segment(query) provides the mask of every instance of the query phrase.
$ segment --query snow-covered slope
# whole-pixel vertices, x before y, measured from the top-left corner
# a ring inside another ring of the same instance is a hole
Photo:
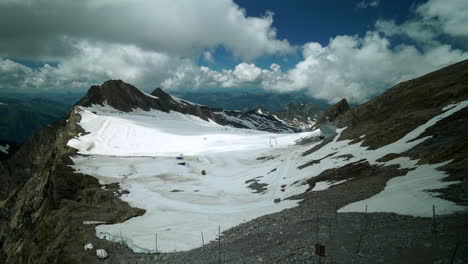
[[[245,112],[226,110],[218,108],[212,108],[183,100],[169,95],[159,88],[155,89],[151,94],[144,93],[135,87],[129,84],[119,80],[110,80],[99,86],[97,85],[91,87],[86,96],[79,101],[78,105],[87,107],[95,105],[105,106],[109,106],[114,109],[123,112],[131,112],[137,110],[145,110],[143,111],[157,110],[167,113],[173,111],[183,114],[194,116],[207,121],[212,121],[221,125],[227,125],[239,128],[246,128],[272,132],[288,133],[300,131],[300,128],[294,127],[284,123],[271,115],[260,114],[254,111]]]
[[[307,180],[327,170],[339,168],[348,164],[366,161],[372,165],[385,166],[395,164],[403,168],[413,169],[406,175],[390,181],[383,192],[365,201],[351,204],[341,208],[340,212],[363,211],[366,203],[369,212],[393,212],[421,216],[431,216],[431,205],[436,204],[440,209],[438,214],[448,214],[465,208],[436,197],[424,190],[441,188],[454,182],[440,182],[445,175],[436,169],[444,164],[417,165],[417,161],[402,157],[382,163],[378,159],[390,153],[402,153],[429,138],[416,139],[427,128],[468,106],[468,100],[445,108],[442,114],[433,118],[395,142],[375,150],[368,149],[359,143],[351,144],[350,140],[337,141],[339,135],[332,141],[309,155],[302,154],[318,144],[303,146],[293,144],[297,139],[321,133],[317,131],[303,133],[281,134],[221,125],[210,120],[204,120],[196,116],[173,111],[149,110],[136,109],[129,112],[120,111],[106,104],[78,108],[81,119],[79,125],[87,132],[69,141],[68,145],[78,150],[78,155],[73,158],[75,170],[98,178],[102,184],[118,182],[123,190],[129,191],[120,197],[132,206],[145,209],[145,214],[119,224],[97,226],[96,231],[98,237],[116,241],[123,239],[136,252],[154,252],[154,237],[158,236],[158,250],[166,252],[192,249],[201,245],[200,232],[204,232],[205,240],[215,240],[218,226],[224,230],[260,216],[296,206],[298,201],[285,199],[308,190]],[[328,181],[317,185],[314,190],[318,191],[347,181]],[[312,160],[319,160],[318,165],[302,166]],[[394,206],[408,199],[412,201],[404,206]],[[432,177],[420,177],[429,173]],[[337,131],[342,133],[346,128]]]
[[[290,196],[304,192],[308,186],[304,184],[305,174],[298,173],[297,168],[303,161],[295,159],[302,151],[295,147],[294,143],[298,138],[320,133],[320,131],[290,134],[276,134],[257,130],[233,128],[172,111],[168,113],[156,110],[146,111],[138,110],[128,113],[120,112],[108,106],[81,107],[80,114],[82,118],[80,124],[87,133],[69,141],[69,146],[76,148],[81,155],[74,157],[74,167],[77,171],[97,177],[103,184],[119,182],[122,188],[130,192],[121,197],[133,206],[147,210],[146,214],[121,224],[113,225],[100,225],[97,229],[98,236],[120,241],[120,231],[128,244],[135,250],[143,252],[153,251],[154,231],[160,240],[160,249],[164,251],[186,250],[200,246],[199,235],[203,231],[207,240],[215,240],[217,227],[221,225],[223,230],[263,215],[279,211],[296,205],[298,201],[282,200]],[[256,184],[263,185],[263,190],[259,191],[255,188]],[[150,225],[153,233],[147,233]],[[267,154],[269,158],[258,159]],[[201,174],[204,169],[206,175]]]

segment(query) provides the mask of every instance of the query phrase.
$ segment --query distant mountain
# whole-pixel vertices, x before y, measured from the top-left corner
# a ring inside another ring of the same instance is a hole
[[[195,92],[174,92],[173,94],[181,98],[200,104],[231,110],[243,110],[244,108],[253,109],[260,106],[272,112],[276,112],[281,110],[289,104],[291,103],[296,104],[307,104],[316,106],[321,109],[327,109],[330,105],[325,101],[311,98],[299,92],[293,93],[268,93],[260,92],[256,93],[252,92],[223,92],[215,91],[211,92],[201,91]]]
[[[81,91],[65,92],[60,90],[56,91],[37,91],[33,89],[24,91],[16,89],[0,89],[0,99],[5,100],[14,100],[24,102],[30,101],[34,99],[43,99],[52,101],[57,102],[68,105],[72,105],[80,99],[86,94],[86,91]]]
[[[1,92],[0,98],[0,140],[11,142],[15,145],[22,143],[35,132],[41,126],[48,125],[56,121],[65,116],[72,104],[79,98],[84,96],[78,93],[66,94],[56,94],[52,93],[38,97],[32,94],[25,94],[12,92]],[[278,94],[218,92],[202,92],[200,93],[190,92],[184,93],[174,93],[178,96],[187,100],[198,104],[210,106],[214,109],[238,110],[251,109],[249,115],[256,117],[254,109],[261,105],[270,111],[289,126],[294,127],[300,127],[310,122],[307,116],[309,112],[311,117],[317,112],[329,105],[325,101],[309,99],[300,94]],[[300,110],[296,111],[297,115],[295,118],[300,122],[294,121],[291,110],[299,108],[293,106],[304,105],[311,109],[311,112]],[[227,111],[231,113],[236,113],[233,111]],[[241,115],[240,112],[235,115]]]
[[[290,125],[299,127],[304,130],[312,128],[316,121],[319,116],[323,113],[322,109],[315,105],[308,104],[304,103],[300,104],[294,103],[290,103],[279,111],[272,113],[280,119],[285,121]]]
[[[33,134],[36,132],[39,127],[50,124],[64,117],[67,113],[71,105],[49,100],[36,98],[27,101],[23,101],[16,99],[12,99],[0,98],[0,140],[18,142],[18,143],[23,142]]]
[[[78,105],[84,106],[101,105],[108,105],[113,108],[125,112],[129,112],[135,109],[141,109],[147,111],[152,109],[167,112],[173,111],[185,114],[196,116],[207,121],[211,120],[221,125],[228,125],[239,128],[246,128],[274,132],[297,132],[299,129],[284,123],[271,115],[261,114],[255,111],[250,111],[244,112],[232,110],[225,110],[221,108],[214,108],[189,102],[170,95],[158,88],[149,95],[143,92],[131,85],[119,80],[106,81],[103,85],[97,86],[92,86],[86,96],[78,102]]]

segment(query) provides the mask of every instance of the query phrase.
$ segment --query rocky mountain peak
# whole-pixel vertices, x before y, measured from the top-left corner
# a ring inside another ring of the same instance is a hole
[[[126,83],[121,80],[109,80],[100,85],[94,85],[89,89],[87,94],[78,103],[78,105],[88,107],[94,104],[102,105],[106,104],[118,110],[125,112],[129,112],[136,108],[140,108],[147,111],[153,108],[159,109],[159,104],[151,97],[147,95],[131,84]]]
[[[161,88],[157,87],[159,88],[157,88],[150,94],[152,95],[159,98],[163,100],[172,100],[172,97],[161,89]]]
[[[328,123],[329,122],[333,122],[339,116],[343,113],[348,111],[350,108],[346,99],[344,98],[326,110],[319,118],[316,123],[315,127],[317,128],[322,124]]]
[[[83,97],[76,105],[87,107],[94,105],[107,105],[117,110],[125,112],[130,112],[136,109],[141,109],[145,111],[156,110],[167,112],[173,111],[185,114],[196,116],[206,121],[211,120],[222,125],[228,125],[240,128],[247,128],[278,132],[290,132],[297,131],[300,129],[283,123],[267,113],[261,116],[255,112],[251,111],[244,113],[237,111],[232,111],[216,108],[212,108],[192,103],[173,97],[165,92],[161,88],[157,88],[150,94],[146,94],[134,86],[119,80],[112,80],[104,82],[102,85],[95,85],[91,87],[85,97]]]
[[[346,99],[344,98],[338,102],[327,110],[324,114],[324,117],[329,119],[330,123],[331,122],[336,119],[339,115],[349,110],[350,108]]]

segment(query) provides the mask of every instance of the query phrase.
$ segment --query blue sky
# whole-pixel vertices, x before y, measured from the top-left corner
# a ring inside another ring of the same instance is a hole
[[[110,79],[121,79],[148,91],[158,87],[171,91],[192,90],[252,90],[284,93],[301,91],[310,97],[334,102],[344,97],[354,103],[360,103],[373,97],[396,83],[413,78],[464,59],[468,58],[468,8],[464,0],[420,0],[410,1],[370,0],[337,0],[323,1],[301,0],[205,0],[201,1],[181,0],[120,0],[116,1],[102,0],[73,1],[69,0],[8,0],[0,3],[0,90],[32,92],[84,91],[91,85]]]
[[[278,30],[278,34],[279,38],[287,38],[293,45],[301,45],[310,41],[315,41],[325,45],[328,43],[329,39],[338,35],[345,35],[362,34],[373,27],[376,21],[383,18],[388,19],[394,19],[400,22],[407,19],[411,15],[410,10],[419,3],[425,2],[423,1],[411,1],[405,0],[383,1],[379,1],[378,6],[365,8],[357,8],[359,1],[337,0],[320,1],[300,0],[291,0],[286,2],[279,0],[258,0],[254,1],[244,0],[235,0],[235,2],[245,9],[248,16],[261,16],[268,10],[275,14],[274,25]]]
[[[412,10],[424,1],[421,0],[417,1],[397,0],[393,1],[378,1],[378,5],[374,7],[360,8],[357,5],[363,1],[356,1],[335,0],[323,1],[297,0],[283,1],[279,0],[234,0],[240,7],[245,9],[247,16],[261,17],[268,12],[274,12],[274,21],[273,25],[277,30],[278,38],[283,39],[287,39],[293,45],[300,46],[308,42],[313,41],[317,42],[323,45],[327,45],[330,39],[338,35],[362,35],[374,27],[375,22],[380,19],[392,19],[397,22],[401,22],[406,20],[412,16]],[[285,57],[269,56],[259,58],[255,61],[258,66],[267,67],[276,61],[281,61],[282,66],[288,69],[294,67],[295,64],[301,60],[300,56],[295,53]],[[234,67],[242,61],[239,59],[234,59],[221,48],[215,53],[219,63],[211,64],[200,60],[199,64],[205,64],[218,69],[229,67]]]

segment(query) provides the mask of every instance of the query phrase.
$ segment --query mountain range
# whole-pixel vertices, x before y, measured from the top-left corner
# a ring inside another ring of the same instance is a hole
[[[170,95],[159,88],[148,94],[123,81],[113,80],[91,87],[86,95],[74,105],[65,118],[40,129],[8,159],[0,163],[0,262],[5,263],[218,263],[308,263],[315,261],[342,263],[464,263],[463,243],[466,239],[468,154],[468,59],[418,78],[398,84],[372,100],[353,108],[344,100],[322,112],[318,108],[301,105],[289,105],[281,112],[269,112],[261,108],[245,111],[237,111],[201,105]],[[311,248],[326,248],[326,253],[321,260]],[[334,133],[324,133],[325,126]]]

